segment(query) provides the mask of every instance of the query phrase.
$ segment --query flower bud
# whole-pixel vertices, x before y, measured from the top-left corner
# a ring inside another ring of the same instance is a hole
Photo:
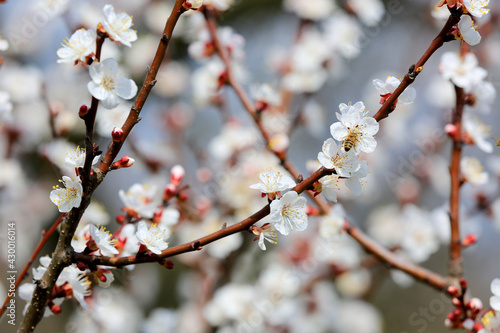
[[[118,161],[112,164],[111,167],[112,170],[130,167],[131,166],[134,164],[135,160],[132,158],[128,156],[124,156]]]
[[[126,216],[122,214],[118,214],[120,215],[117,215],[116,220],[117,223],[121,225],[122,224],[125,222]]]
[[[458,297],[460,294],[460,293],[457,287],[451,285],[451,286],[448,287],[447,290],[450,295],[454,297]]]
[[[467,303],[467,307],[471,309],[474,313],[478,313],[479,312],[483,309],[483,305],[481,300],[477,298],[473,298]]]
[[[459,138],[457,137],[458,133],[457,128],[455,125],[451,124],[447,124],[444,129],[447,135],[454,140],[458,140]]]
[[[462,241],[462,246],[466,247],[469,246],[470,246],[476,243],[478,238],[477,239],[477,235],[473,234],[467,234]]]
[[[171,170],[170,174],[170,178],[171,182],[174,186],[178,186],[181,182],[185,174],[185,172],[184,168],[180,165],[175,165]]]
[[[51,312],[57,315],[57,314],[61,313],[62,310],[60,306],[55,304],[51,302],[50,301],[48,305],[50,308]]]
[[[177,194],[177,189],[175,185],[171,184],[167,184],[164,189],[163,201],[167,201],[173,197]]]
[[[118,127],[114,127],[112,131],[112,136],[113,142],[120,142],[123,137],[123,133],[124,134],[122,129]]]
[[[161,259],[163,260],[159,261],[159,264],[167,269],[168,269],[170,270],[174,268],[174,264],[171,260],[167,259]]]
[[[84,103],[80,108],[78,113],[80,118],[83,118],[88,112],[88,108]]]

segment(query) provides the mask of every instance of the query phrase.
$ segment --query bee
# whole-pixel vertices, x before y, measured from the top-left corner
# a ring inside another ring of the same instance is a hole
[[[354,132],[350,132],[344,141],[343,146],[344,150],[347,152],[351,150],[352,148],[356,146],[356,142],[358,139],[358,134]]]

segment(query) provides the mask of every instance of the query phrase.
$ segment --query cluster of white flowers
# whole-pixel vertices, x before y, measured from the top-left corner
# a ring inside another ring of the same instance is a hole
[[[316,189],[322,193],[326,199],[336,202],[337,198],[336,189],[338,189],[338,183],[339,179],[345,179],[346,186],[356,195],[361,195],[361,184],[360,179],[366,177],[369,172],[367,163],[358,159],[360,152],[370,153],[375,150],[377,143],[373,136],[379,131],[379,124],[374,118],[369,117],[363,102],[358,102],[353,105],[339,104],[340,113],[336,113],[339,121],[331,125],[330,132],[334,139],[330,138],[324,142],[322,150],[318,155],[318,159],[321,165],[327,169],[334,171],[334,175],[326,176],[319,180],[320,186]],[[335,140],[342,142],[339,146]]]

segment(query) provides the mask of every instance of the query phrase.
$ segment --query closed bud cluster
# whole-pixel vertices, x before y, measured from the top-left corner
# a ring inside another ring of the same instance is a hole
[[[113,142],[120,142],[123,137],[123,133],[124,134],[122,129],[118,127],[114,127],[112,131],[112,134]]]

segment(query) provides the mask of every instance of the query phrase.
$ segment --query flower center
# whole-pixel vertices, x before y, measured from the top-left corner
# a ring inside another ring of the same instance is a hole
[[[109,91],[109,90],[113,90],[115,89],[115,85],[114,78],[109,76],[105,76],[102,81],[102,85],[105,89]]]

